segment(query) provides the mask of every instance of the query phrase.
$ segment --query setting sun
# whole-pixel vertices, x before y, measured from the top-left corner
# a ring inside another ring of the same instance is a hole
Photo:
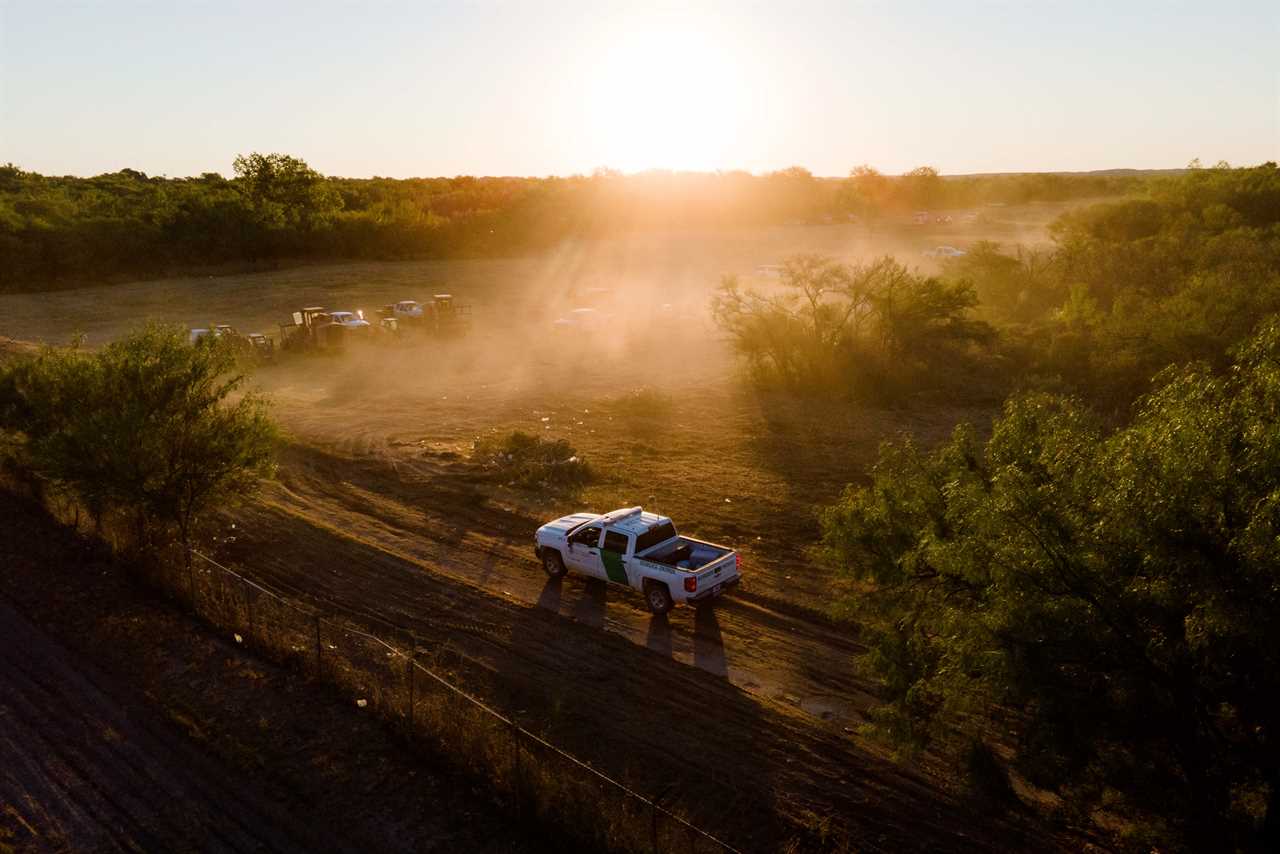
[[[601,152],[606,159],[601,165],[628,171],[647,169],[714,169],[732,159],[733,142],[747,129],[748,107],[747,58],[715,21],[693,15],[668,13],[619,22],[588,66],[597,68],[588,91],[593,149]]]

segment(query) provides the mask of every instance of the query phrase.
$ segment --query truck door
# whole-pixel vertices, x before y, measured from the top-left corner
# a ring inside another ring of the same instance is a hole
[[[629,536],[618,531],[609,530],[604,533],[603,543],[600,550],[600,557],[606,578],[611,582],[629,585],[630,583],[625,564],[629,541]]]
[[[593,524],[576,532],[569,538],[565,560],[569,568],[586,575],[602,579],[606,577],[599,550],[599,543],[602,527]]]

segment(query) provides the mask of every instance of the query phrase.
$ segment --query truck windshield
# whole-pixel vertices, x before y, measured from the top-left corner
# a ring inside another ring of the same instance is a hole
[[[667,522],[656,525],[637,537],[635,551],[639,554],[658,544],[676,536],[676,531],[672,522]]]

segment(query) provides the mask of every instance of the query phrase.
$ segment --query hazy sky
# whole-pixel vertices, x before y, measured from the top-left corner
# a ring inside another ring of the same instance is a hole
[[[769,3],[382,3],[68,3],[0,1],[0,159],[46,174],[96,174],[129,166],[153,174],[229,173],[236,152],[275,151],[299,155],[323,173],[342,175],[567,174],[601,167],[770,170],[798,163],[821,175],[838,175],[865,161],[892,173],[929,163],[947,173],[1183,166],[1192,158],[1246,164],[1280,158],[1280,2],[820,3],[785,0]]]

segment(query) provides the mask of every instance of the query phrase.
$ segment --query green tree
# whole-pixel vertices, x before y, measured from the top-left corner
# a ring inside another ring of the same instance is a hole
[[[933,206],[941,201],[942,193],[942,180],[936,168],[928,166],[920,166],[904,174],[902,178],[906,200],[911,206],[928,208]]]
[[[845,211],[865,217],[877,217],[884,213],[890,202],[892,194],[892,187],[889,179],[873,167],[864,164],[854,168],[841,184],[838,194],[838,203]]]
[[[108,512],[124,513],[134,527],[136,546],[145,549],[159,529],[172,529],[188,547],[196,522],[211,506],[249,494],[272,469],[272,452],[276,433],[262,399],[252,393],[239,394],[246,380],[228,346],[188,346],[181,328],[150,325],[96,352],[49,348],[0,372],[0,424],[26,437],[21,462],[47,482],[70,493],[99,520]]]
[[[909,443],[885,447],[868,488],[852,488],[822,514],[823,544],[829,560],[858,585],[847,605],[863,620],[871,646],[870,663],[885,681],[887,705],[877,712],[881,728],[901,745],[952,744],[957,733],[979,740],[1015,721],[1016,768],[1037,784],[1054,789],[1083,814],[1098,805],[1142,821],[1146,833],[1202,851],[1280,843],[1280,524],[1280,319],[1272,319],[1239,351],[1234,366],[1225,376],[1203,365],[1166,372],[1129,425],[1108,434],[1088,411],[1068,399],[1039,395],[1011,400],[984,448],[967,427],[936,452],[924,454]]]
[[[233,167],[237,178],[261,221],[271,227],[311,230],[327,224],[342,206],[342,196],[318,173],[299,158],[276,153],[264,155],[256,152],[235,157]]]
[[[1061,306],[1068,291],[1062,284],[1051,252],[1017,246],[1013,254],[1003,253],[1000,243],[982,240],[969,247],[964,255],[945,262],[944,279],[953,282],[966,281],[972,283],[982,316],[1005,323],[1030,323],[1041,319]]]
[[[835,371],[840,351],[860,335],[871,306],[869,287],[891,265],[887,260],[866,268],[843,265],[821,256],[799,255],[788,258],[782,269],[780,287],[768,291],[742,287],[736,276],[725,276],[712,300],[712,316],[727,333],[755,376],[764,381],[775,379],[790,387],[816,388],[840,381]]]

